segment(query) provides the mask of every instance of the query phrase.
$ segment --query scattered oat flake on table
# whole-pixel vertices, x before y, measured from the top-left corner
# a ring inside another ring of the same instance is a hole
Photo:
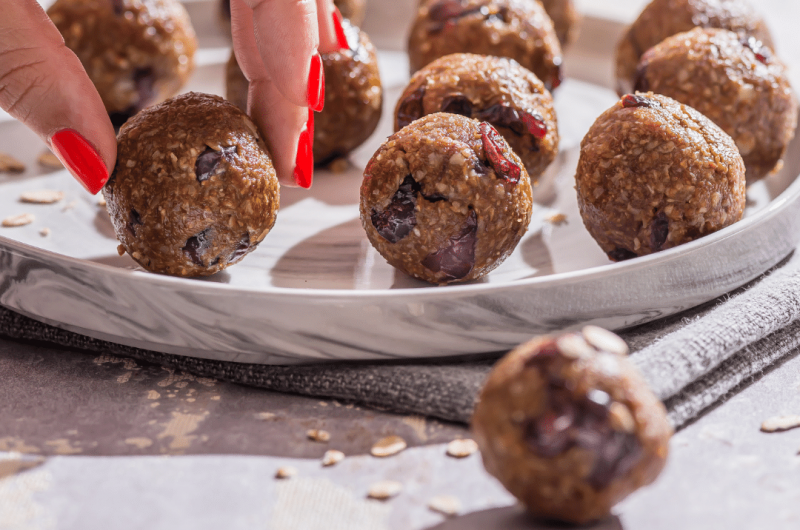
[[[0,153],[0,172],[5,172],[20,173],[25,171],[25,165],[21,162],[13,157],[5,153]]]
[[[401,483],[389,480],[384,480],[372,484],[369,488],[368,497],[379,500],[386,500],[396,496],[402,491],[403,487]]]
[[[61,169],[64,167],[60,160],[51,152],[48,150],[39,155],[37,160],[39,164],[45,167],[53,169]]]
[[[761,424],[761,431],[766,432],[777,432],[789,430],[795,428],[800,427],[800,415],[791,415],[789,416],[775,417],[768,419]]]
[[[97,205],[100,206],[105,207],[107,204],[106,200],[104,196],[100,196],[97,202]]]
[[[42,189],[44,190],[39,190],[24,192],[20,197],[20,201],[25,203],[46,204],[51,204],[56,203],[62,200],[65,194],[62,191]]]
[[[315,429],[311,429],[306,432],[308,438],[314,441],[321,442],[328,442],[330,439],[330,433],[324,430]]]
[[[458,514],[461,509],[461,504],[458,498],[451,495],[440,495],[432,498],[428,504],[429,509],[440,513],[447,516],[453,516]]]
[[[51,231],[49,228],[45,227],[46,228],[42,228],[39,232],[42,237],[46,237],[50,235]]]
[[[36,218],[31,214],[26,213],[21,215],[11,216],[3,219],[2,224],[3,227],[15,227],[24,226],[29,224],[33,222]]]
[[[463,458],[469,456],[477,451],[478,449],[477,443],[471,439],[457,439],[448,443],[446,453],[448,455],[455,458]]]
[[[388,457],[399,453],[407,448],[407,445],[404,439],[398,436],[394,435],[383,438],[374,444],[371,449],[371,455],[378,457]]]
[[[62,212],[65,212],[72,209],[77,205],[77,201],[71,201],[71,202],[67,204],[63,207]]]
[[[550,223],[556,226],[560,226],[568,223],[566,215],[562,213],[556,213],[546,218],[545,220]]]
[[[343,452],[336,450],[327,450],[322,459],[322,465],[326,467],[335,465],[340,462],[345,458],[345,454]]]
[[[276,472],[275,478],[280,479],[286,479],[291,478],[297,475],[299,471],[295,467],[289,466],[280,467]]]

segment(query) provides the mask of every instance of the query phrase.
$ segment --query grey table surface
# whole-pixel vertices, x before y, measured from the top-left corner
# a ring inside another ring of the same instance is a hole
[[[445,455],[444,443],[470,434],[465,427],[359,408],[350,404],[273,393],[179,373],[128,360],[0,339],[0,529],[203,529],[207,528],[336,529],[499,529],[550,528],[525,516],[508,493],[483,470],[478,454],[459,461]],[[614,517],[594,527],[613,529],[800,529],[800,430],[774,434],[759,432],[762,420],[781,414],[800,414],[800,357],[796,356],[674,436],[668,466],[655,484],[638,492],[617,507]],[[794,0],[753,0],[772,26],[782,57],[791,64],[799,64],[800,35],[793,27],[800,18],[800,4]],[[581,9],[632,19],[641,8],[644,0],[581,0]],[[374,440],[395,433],[407,439],[411,448],[396,456],[380,460],[367,454]],[[368,485],[384,478],[402,482],[403,492],[387,503],[366,499]],[[431,497],[444,494],[456,496],[462,504],[459,517],[446,518],[426,507]],[[327,448],[341,449],[348,456],[338,465],[323,469],[319,459]],[[304,433],[313,427],[330,431],[332,440],[325,444],[309,441]],[[287,465],[296,467],[300,474],[287,482],[274,479],[276,468]],[[797,85],[798,68],[791,73]]]

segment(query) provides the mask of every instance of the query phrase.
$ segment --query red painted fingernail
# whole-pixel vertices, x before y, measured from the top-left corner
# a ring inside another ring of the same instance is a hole
[[[309,110],[309,118],[306,126],[301,133],[299,139],[296,159],[296,163],[293,175],[297,185],[307,189],[311,187],[313,176],[313,148],[314,126],[314,115],[312,110]]]
[[[70,129],[64,129],[53,134],[50,140],[51,146],[54,152],[64,165],[91,194],[97,194],[109,179],[109,173],[101,157],[94,147],[81,135],[77,131]]]
[[[314,111],[319,112],[323,110],[324,105],[325,83],[324,74],[321,57],[317,51],[312,57],[309,73],[308,90],[308,107]]]
[[[349,44],[346,35],[342,26],[342,16],[338,8],[334,6],[333,15],[333,22],[337,40],[340,50],[344,50],[349,49]]]

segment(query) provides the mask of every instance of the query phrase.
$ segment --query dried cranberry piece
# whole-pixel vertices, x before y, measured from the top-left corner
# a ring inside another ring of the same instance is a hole
[[[407,175],[393,196],[391,202],[382,212],[372,211],[371,218],[372,224],[381,236],[391,243],[396,243],[406,237],[416,225],[416,212],[417,194],[420,190],[420,186],[411,175]]]
[[[482,122],[479,127],[481,134],[482,145],[490,166],[494,169],[497,175],[513,185],[517,184],[521,175],[520,167],[505,157],[502,152],[503,147],[507,147],[502,137],[489,123]]]
[[[144,224],[139,213],[135,209],[131,209],[129,213],[129,219],[126,226],[127,229],[135,238],[136,234],[136,227]]]
[[[474,118],[479,120],[486,121],[496,126],[508,128],[517,134],[522,135],[527,132],[540,141],[547,135],[548,128],[542,116],[536,112],[527,112],[518,110],[511,107],[506,104],[498,103],[474,113]]]
[[[661,249],[666,242],[669,232],[669,220],[664,212],[661,212],[655,216],[651,222],[650,228],[651,226],[650,242],[651,248],[655,251],[661,250]]]
[[[447,246],[426,256],[420,263],[433,272],[443,272],[445,280],[457,280],[463,278],[469,274],[475,264],[475,248],[477,237],[477,215],[472,209],[464,225],[457,234],[451,237]]]
[[[771,60],[772,56],[771,50],[755,37],[749,36],[751,37],[742,37],[740,41],[742,45],[750,49],[754,54],[758,61],[764,64],[769,64]]]
[[[614,261],[617,262],[623,261],[635,258],[637,257],[637,254],[627,249],[618,247],[614,250],[608,253],[609,258]]]
[[[221,151],[217,151],[208,146],[196,159],[195,170],[196,179],[200,182],[202,182],[217,174],[221,173],[219,166],[220,160],[233,154],[236,152],[236,146],[231,146],[227,147],[222,147]]]
[[[185,246],[181,249],[188,255],[192,262],[199,266],[205,266],[203,259],[205,253],[211,245],[213,236],[213,228],[208,228],[197,234],[187,239]]]
[[[118,16],[123,14],[125,10],[124,1],[125,0],[110,0],[114,14]]]
[[[397,128],[401,129],[424,115],[423,100],[426,90],[426,86],[422,85],[404,99],[398,107],[397,114]]]
[[[236,248],[233,252],[228,259],[228,263],[234,263],[238,261],[245,256],[248,252],[251,246],[249,233],[245,233],[241,238]]]
[[[442,112],[460,115],[467,117],[472,117],[473,106],[470,100],[462,94],[456,94],[445,97],[442,102],[441,111]]]
[[[642,108],[640,107],[652,108],[658,106],[657,102],[644,96],[636,94],[628,94],[623,96],[622,100],[623,107],[628,108]]]

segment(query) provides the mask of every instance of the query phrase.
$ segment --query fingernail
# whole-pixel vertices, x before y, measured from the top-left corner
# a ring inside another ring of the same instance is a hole
[[[313,176],[313,148],[314,126],[314,111],[309,108],[309,119],[299,138],[295,167],[293,175],[297,185],[307,189],[311,187]]]
[[[344,50],[349,49],[349,44],[346,35],[342,26],[342,16],[338,8],[334,6],[332,18],[337,40],[340,50]]]
[[[308,90],[308,105],[311,110],[318,112],[322,111],[324,106],[325,83],[321,57],[317,51],[312,57],[309,73]]]
[[[91,194],[95,194],[99,192],[108,180],[109,176],[107,169],[100,155],[86,139],[76,131],[71,129],[63,129],[52,135],[50,140],[51,146],[54,152],[64,165]]]

